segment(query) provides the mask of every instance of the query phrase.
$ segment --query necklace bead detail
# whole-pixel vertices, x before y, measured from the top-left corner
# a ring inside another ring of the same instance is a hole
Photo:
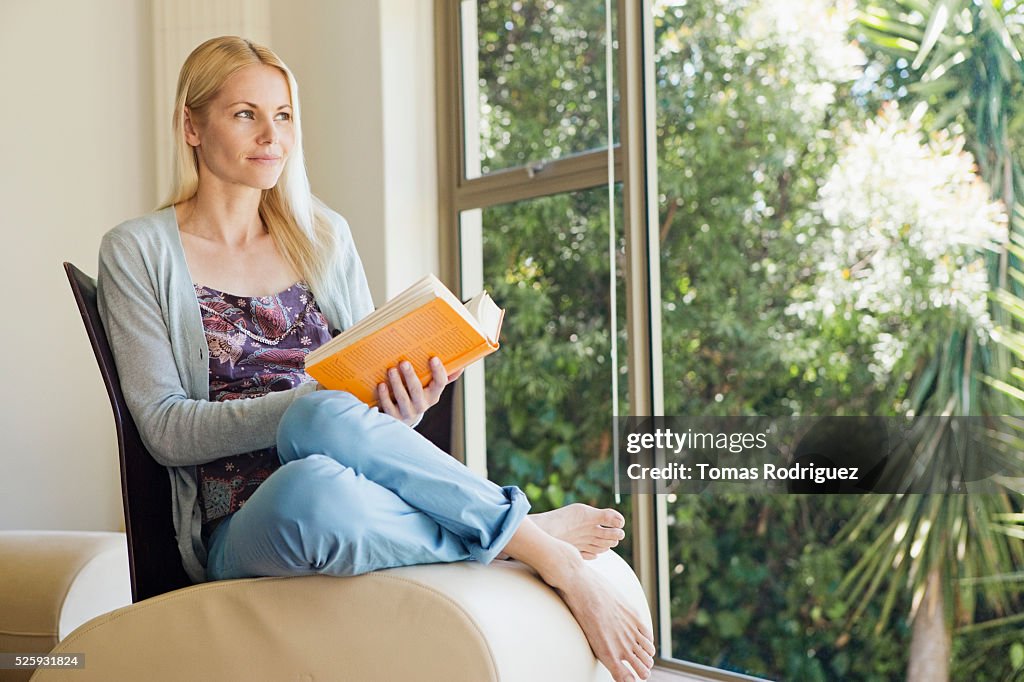
[[[304,308],[281,335],[273,339],[254,333],[244,326],[239,324],[221,312],[207,305],[201,301],[197,301],[199,306],[203,310],[211,313],[230,325],[244,335],[260,343],[271,346],[276,346],[304,323],[305,319],[316,303],[310,295]],[[221,300],[224,300],[224,296],[220,295]],[[269,297],[257,297],[261,298],[271,298]],[[223,292],[215,292],[220,294]]]

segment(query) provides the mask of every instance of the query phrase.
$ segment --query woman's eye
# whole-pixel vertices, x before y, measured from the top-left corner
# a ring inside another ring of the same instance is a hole
[[[244,110],[239,112],[234,115],[237,117],[253,119],[255,114],[250,110]]]
[[[286,121],[290,121],[291,117],[290,113],[286,112],[280,112],[277,116],[278,121],[279,120]]]

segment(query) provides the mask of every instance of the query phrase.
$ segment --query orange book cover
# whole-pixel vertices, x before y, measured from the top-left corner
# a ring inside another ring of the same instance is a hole
[[[416,370],[422,385],[430,382],[429,359],[434,356],[441,358],[447,372],[453,373],[498,349],[498,335],[504,311],[498,311],[497,326],[491,338],[466,319],[469,315],[463,305],[436,278],[429,276],[409,289],[426,284],[443,288],[447,296],[438,294],[377,329],[370,331],[356,329],[361,324],[380,324],[381,316],[388,312],[380,310],[344,333],[356,332],[356,339],[347,344],[340,336],[334,340],[343,342],[336,350],[315,351],[307,359],[306,372],[328,389],[348,391],[371,406],[377,405],[376,386],[384,381],[387,368],[396,367],[402,360],[408,360]],[[393,300],[398,301],[408,294],[408,290]],[[453,304],[463,308],[461,313],[453,308]]]

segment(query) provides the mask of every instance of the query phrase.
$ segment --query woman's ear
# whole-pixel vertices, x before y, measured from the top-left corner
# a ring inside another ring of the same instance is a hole
[[[190,109],[186,106],[184,110],[183,124],[185,140],[190,146],[197,147],[200,145],[200,139],[198,133],[194,124],[192,115]]]

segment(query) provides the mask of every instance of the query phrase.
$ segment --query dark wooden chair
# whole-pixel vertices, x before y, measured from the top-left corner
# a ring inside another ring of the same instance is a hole
[[[170,480],[166,468],[155,461],[142,442],[136,425],[126,405],[105,330],[99,317],[95,280],[70,263],[64,262],[64,266],[111,402],[118,442],[123,505],[128,548],[132,595],[135,602],[190,585],[178,551],[172,522]],[[445,451],[450,452],[453,391],[446,391],[438,404],[425,415],[417,430]]]
[[[184,570],[176,544],[171,514],[171,498],[170,481],[167,469],[155,461],[143,444],[135,423],[125,403],[108,340],[98,313],[96,281],[70,263],[65,262],[64,267],[81,314],[111,403],[118,441],[123,505],[129,557],[132,597],[135,602],[192,584]]]

